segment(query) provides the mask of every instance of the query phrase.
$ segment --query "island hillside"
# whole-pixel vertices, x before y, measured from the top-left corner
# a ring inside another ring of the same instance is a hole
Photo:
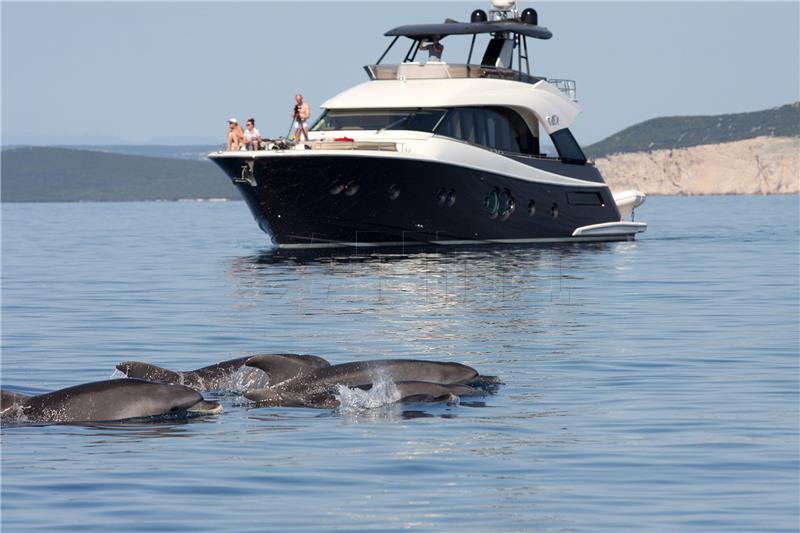
[[[636,189],[651,195],[766,194],[800,194],[800,101],[768,110],[737,114],[689,117],[668,117],[649,120],[626,129],[586,148],[612,190]]]
[[[20,147],[2,151],[2,185],[0,193],[3,202],[135,201],[221,198],[226,199],[240,199],[239,193],[220,169],[209,161],[196,161],[173,158],[151,157],[52,147]]]
[[[681,116],[654,118],[624,129],[594,144],[586,146],[584,150],[588,157],[595,159],[618,153],[629,153],[679,149],[703,145],[721,144],[762,137],[800,137],[800,101],[775,108],[752,112],[706,116]]]
[[[614,191],[635,188],[652,195],[739,194],[800,194],[800,102],[763,111],[725,115],[689,117],[667,117],[649,120],[621,131],[585,149]],[[240,199],[239,193],[220,169],[208,160],[198,160],[210,147],[144,146],[140,147],[99,147],[78,149],[61,147],[19,147],[3,149],[1,158],[2,182],[0,197],[3,202],[66,201],[131,201],[223,198]]]
[[[649,195],[794,194],[800,193],[800,137],[758,137],[752,139],[720,144],[698,146],[687,148],[610,155],[596,160],[596,165],[613,191],[636,189]]]

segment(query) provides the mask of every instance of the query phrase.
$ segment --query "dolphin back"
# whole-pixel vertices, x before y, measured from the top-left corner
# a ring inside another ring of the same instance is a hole
[[[194,406],[199,406],[198,413],[212,413],[217,412],[211,402],[206,403],[199,392],[182,385],[157,383],[135,379],[126,378],[87,383],[32,397],[27,400],[25,414],[31,421],[64,422],[109,421],[183,414],[190,412]]]
[[[330,364],[325,359],[312,355],[282,354],[261,354],[249,358],[245,364],[250,367],[258,368],[269,375],[269,380],[270,386],[307,374],[317,369],[330,367]]]
[[[471,367],[457,363],[404,359],[387,359],[346,363],[315,369],[308,374],[287,382],[283,386],[277,385],[280,389],[296,391],[309,388],[310,385],[318,389],[339,385],[351,387],[362,387],[373,383],[381,379],[387,379],[395,382],[414,381],[444,384],[464,384],[478,376],[478,372]]]
[[[127,377],[156,382],[181,384],[184,380],[181,372],[174,372],[167,369],[146,363],[137,361],[126,361],[116,365],[116,368],[127,375]]]

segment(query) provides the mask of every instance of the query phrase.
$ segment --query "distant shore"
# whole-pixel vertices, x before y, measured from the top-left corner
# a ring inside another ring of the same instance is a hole
[[[616,154],[600,158],[594,162],[613,191],[637,189],[649,195],[745,195],[800,194],[800,137],[758,137],[751,139],[719,144],[702,145],[685,148]]]
[[[21,147],[2,151],[2,202],[151,201],[192,200],[240,200],[240,195],[227,177],[209,161],[182,159],[185,154],[203,153],[182,147],[177,157],[158,157],[50,147]],[[752,195],[800,193],[800,136],[782,137],[763,136],[744,140],[679,148],[631,152],[603,156],[594,161],[613,191],[637,189],[650,195]]]

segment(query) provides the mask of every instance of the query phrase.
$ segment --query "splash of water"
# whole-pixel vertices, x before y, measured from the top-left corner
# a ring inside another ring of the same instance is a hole
[[[401,395],[391,378],[384,376],[379,376],[373,383],[372,387],[368,390],[356,389],[352,389],[343,385],[337,385],[337,392],[335,396],[340,403],[339,411],[343,414],[356,414],[366,410],[375,409],[388,405],[394,404],[401,399]]]
[[[11,423],[12,424],[21,424],[29,421],[26,415],[24,406],[16,404],[8,407],[0,413],[0,425]]]
[[[260,370],[243,366],[234,372],[231,376],[225,392],[236,393],[242,393],[251,389],[262,388],[268,385],[269,381],[266,377],[266,374]]]
[[[128,377],[126,373],[115,368],[114,370],[109,377],[110,380],[115,379],[127,378]]]

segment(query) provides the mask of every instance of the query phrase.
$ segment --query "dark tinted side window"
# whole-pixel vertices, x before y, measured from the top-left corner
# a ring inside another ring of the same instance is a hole
[[[448,109],[443,121],[435,131],[435,133],[494,149],[503,151],[528,154],[536,154],[534,139],[523,119],[516,113],[510,109],[489,107],[461,107]]]
[[[560,158],[565,162],[570,163],[582,164],[586,163],[586,157],[574,137],[568,129],[563,129],[551,134],[550,136],[558,153]]]

